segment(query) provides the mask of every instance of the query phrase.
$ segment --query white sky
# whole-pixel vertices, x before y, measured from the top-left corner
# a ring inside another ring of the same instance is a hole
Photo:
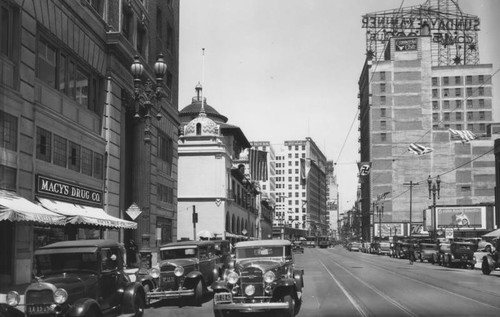
[[[426,1],[375,0],[180,0],[180,69],[179,111],[190,104],[195,92],[195,85],[204,78],[204,95],[207,99],[207,103],[229,119],[229,123],[239,126],[249,141],[270,141],[277,147],[286,140],[300,140],[311,137],[330,161],[338,162],[336,173],[339,186],[341,211],[350,208],[356,199],[358,148],[357,85],[365,58],[365,29],[360,28],[362,14],[395,9],[422,4]],[[479,40],[480,63],[493,64],[493,73],[500,68],[500,0],[463,0],[458,3],[464,13],[480,16],[481,22]],[[500,123],[500,72],[493,78],[494,120]],[[205,48],[204,59],[201,49]]]

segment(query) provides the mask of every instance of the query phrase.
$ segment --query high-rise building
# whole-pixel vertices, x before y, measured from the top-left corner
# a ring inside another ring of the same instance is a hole
[[[305,230],[306,235],[328,235],[327,211],[326,206],[327,201],[326,196],[326,158],[312,139],[308,137],[304,140],[285,141],[282,147],[276,151],[276,204],[274,226],[283,226],[296,229]]]
[[[339,239],[339,196],[337,179],[335,173],[335,166],[334,161],[328,160],[326,170],[326,184],[327,192],[326,190],[327,208],[327,222],[329,226],[329,234],[332,238]]]
[[[480,64],[478,36],[480,21],[477,16],[469,15],[461,11],[456,1],[430,0],[419,6],[370,13],[363,16],[362,24],[366,31],[366,60],[359,80],[360,160],[371,165],[369,174],[360,177],[363,236],[365,240],[377,235],[379,230],[373,231],[373,212],[381,212],[383,227],[381,231],[383,237],[395,232],[408,234],[409,224],[422,224],[424,220],[422,211],[432,204],[428,187],[427,179],[434,181],[439,176],[441,181],[439,205],[464,205],[494,202],[494,176],[491,133],[492,121],[492,64]],[[451,133],[449,129],[468,130],[478,138],[466,143]],[[421,155],[416,155],[409,151],[410,144],[415,144],[421,149],[428,149]],[[483,223],[474,229],[486,229]]]
[[[0,0],[0,206],[0,228],[0,284],[22,284],[32,280],[33,251],[48,243],[64,240],[99,238],[110,238],[127,244],[133,238],[144,250],[175,239],[177,171],[178,81],[179,1],[145,1],[35,0],[18,1]],[[144,106],[148,96],[141,95],[143,104],[138,104],[134,97],[134,77],[129,68],[137,55],[141,79],[156,83],[155,62],[159,53],[163,53],[163,63],[157,65],[165,74],[162,86],[165,93],[160,101],[153,100],[151,112]],[[145,114],[153,114],[153,120],[149,123]]]

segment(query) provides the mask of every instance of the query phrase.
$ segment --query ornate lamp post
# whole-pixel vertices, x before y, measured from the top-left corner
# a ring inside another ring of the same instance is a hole
[[[150,199],[151,193],[151,144],[152,128],[151,117],[154,110],[158,121],[162,118],[161,111],[159,104],[162,98],[167,96],[162,86],[164,77],[167,71],[167,65],[160,53],[153,67],[157,83],[153,83],[148,77],[143,83],[142,78],[144,71],[144,67],[140,61],[139,56],[135,56],[129,72],[133,75],[134,87],[134,107],[135,113],[134,118],[144,120],[144,152],[140,151],[143,155],[140,161],[142,165],[141,176],[143,180],[143,184],[141,187],[142,212],[141,217],[141,243],[139,251],[141,255],[141,267],[150,266],[151,252],[150,241],[151,237],[150,232],[151,226],[150,219],[151,203]]]
[[[436,213],[436,195],[437,193],[437,198],[440,199],[440,184],[441,182],[439,174],[437,177],[434,183],[430,175],[429,176],[427,180],[429,195],[429,199],[431,199],[431,192],[432,194],[433,203],[432,210],[432,218],[433,232],[433,236],[434,240],[436,239],[437,235],[437,229],[436,220],[437,222]]]
[[[382,202],[382,204],[380,207],[377,203],[376,207],[376,211],[378,215],[379,219],[379,237],[380,241],[382,239],[381,230],[381,224],[382,216],[384,211],[384,207]]]

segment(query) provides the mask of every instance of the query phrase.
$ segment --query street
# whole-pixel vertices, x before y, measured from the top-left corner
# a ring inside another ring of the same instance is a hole
[[[295,258],[297,266],[305,269],[305,285],[303,297],[303,304],[298,316],[450,316],[500,316],[500,272],[494,272],[489,276],[483,275],[480,270],[449,268],[417,262],[412,265],[406,260],[390,258],[390,257],[348,251],[340,246],[328,249],[306,248],[304,254],[298,254]],[[185,306],[180,308],[177,303],[159,303],[146,309],[145,316],[213,316],[211,294],[207,294],[202,307]],[[248,314],[247,316],[263,316],[260,314]]]

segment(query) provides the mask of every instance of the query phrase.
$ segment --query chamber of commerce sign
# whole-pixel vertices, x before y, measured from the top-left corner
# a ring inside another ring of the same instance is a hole
[[[45,196],[49,196],[54,199],[58,199],[75,203],[83,203],[89,205],[102,205],[103,192],[101,191],[70,183],[56,179],[40,175],[36,175],[36,193]]]

